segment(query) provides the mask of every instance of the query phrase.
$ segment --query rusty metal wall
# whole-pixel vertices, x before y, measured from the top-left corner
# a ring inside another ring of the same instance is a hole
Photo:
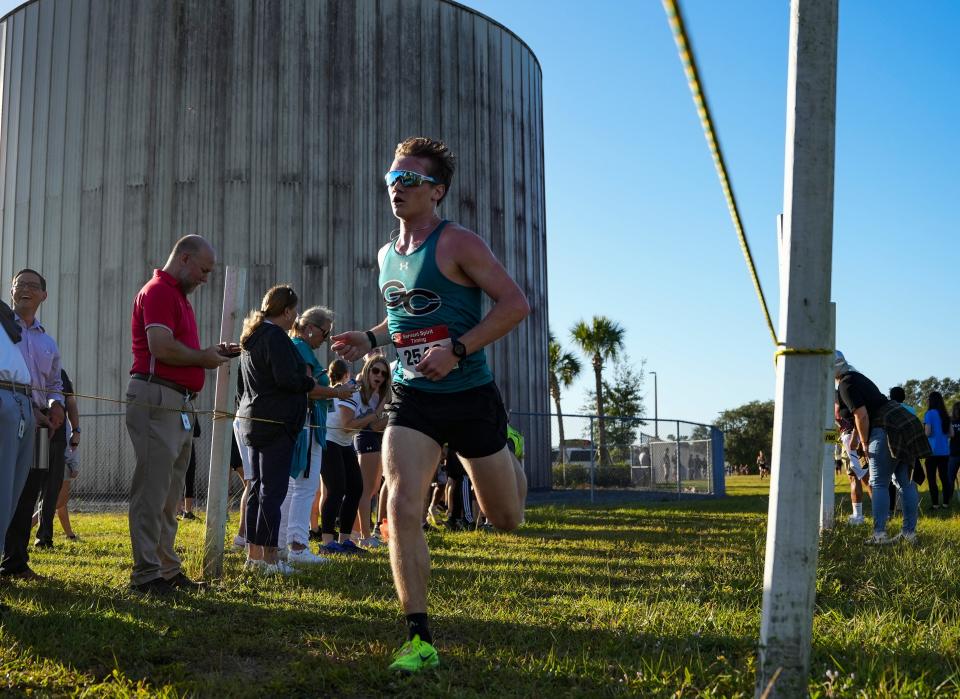
[[[378,297],[376,251],[396,226],[381,179],[397,142],[412,134],[444,139],[459,157],[459,169],[440,213],[480,233],[528,295],[534,313],[516,332],[487,350],[508,408],[547,414],[547,277],[540,66],[530,49],[507,28],[472,10],[444,0],[37,0],[20,7],[0,22],[0,237],[0,275],[6,280],[23,265],[39,268],[49,280],[50,298],[40,312],[81,392],[122,398],[130,363],[129,312],[134,295],[179,236],[196,231],[212,240],[223,263],[248,267],[247,306],[256,306],[267,287],[282,280],[295,284],[305,304],[324,303],[336,310],[339,328],[372,326],[384,313]],[[532,488],[550,487],[549,424],[545,419],[528,427],[527,465]],[[204,343],[215,341],[219,329],[223,268],[193,298]],[[111,478],[118,486],[128,484],[131,459],[123,458]],[[116,440],[118,453],[129,451],[125,434],[97,436]],[[117,407],[83,402],[81,412]],[[212,389],[206,390],[200,406],[212,407]]]

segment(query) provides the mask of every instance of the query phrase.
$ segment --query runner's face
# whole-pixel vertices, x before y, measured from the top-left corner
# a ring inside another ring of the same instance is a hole
[[[387,189],[394,215],[401,220],[411,220],[432,215],[436,206],[444,191],[444,185],[436,185],[426,182],[416,187],[406,188],[399,181]],[[429,159],[411,156],[404,156],[395,159],[388,170],[406,170],[429,176]]]

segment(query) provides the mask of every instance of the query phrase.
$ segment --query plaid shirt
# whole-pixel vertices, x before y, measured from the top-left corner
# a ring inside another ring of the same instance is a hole
[[[932,452],[922,424],[918,418],[896,401],[891,400],[878,410],[877,416],[871,423],[871,427],[882,427],[886,432],[888,445],[892,458],[896,461],[912,465],[919,459],[931,455]]]

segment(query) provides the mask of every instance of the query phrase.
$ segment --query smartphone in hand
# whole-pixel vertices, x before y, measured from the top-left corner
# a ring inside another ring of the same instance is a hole
[[[241,353],[240,345],[236,343],[220,343],[218,346],[220,355],[233,358],[239,356]]]

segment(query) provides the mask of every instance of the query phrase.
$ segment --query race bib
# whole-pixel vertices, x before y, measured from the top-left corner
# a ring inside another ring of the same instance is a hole
[[[405,379],[419,378],[424,376],[414,368],[421,361],[428,350],[435,347],[448,347],[452,345],[447,326],[442,325],[418,329],[393,334],[392,338]]]

